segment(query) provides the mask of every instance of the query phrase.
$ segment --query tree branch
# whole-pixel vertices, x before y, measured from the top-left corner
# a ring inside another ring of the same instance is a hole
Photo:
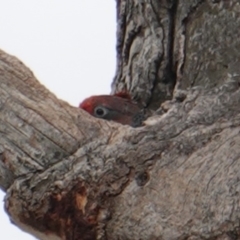
[[[240,120],[239,109],[240,97],[238,83],[232,77],[224,86],[205,92],[199,88],[189,92],[183,102],[171,101],[166,113],[148,119],[145,126],[137,129],[92,118],[80,110],[72,108],[65,103],[59,101],[34,80],[33,76],[25,67],[21,66],[23,72],[29,73],[16,76],[16,71],[13,71],[12,61],[17,70],[20,63],[14,58],[8,57],[8,62],[4,61],[7,71],[0,79],[6,96],[0,116],[6,130],[1,133],[1,146],[2,152],[1,171],[5,177],[9,172],[14,182],[3,178],[0,185],[4,188],[9,187],[6,199],[6,208],[14,222],[41,239],[50,239],[51,235],[57,236],[61,239],[84,239],[104,238],[107,236],[111,239],[138,239],[142,236],[162,236],[162,239],[168,239],[172,230],[178,239],[197,231],[204,238],[224,225],[230,231],[235,225],[238,209],[237,200],[238,196],[239,150],[237,146]],[[14,128],[8,113],[14,112]],[[34,149],[42,149],[42,154],[36,155]],[[47,98],[42,98],[41,93],[48,94]],[[71,140],[76,149],[70,148]],[[34,141],[36,147],[28,147]],[[131,237],[125,235],[131,230]],[[6,53],[0,55],[6,58]]]

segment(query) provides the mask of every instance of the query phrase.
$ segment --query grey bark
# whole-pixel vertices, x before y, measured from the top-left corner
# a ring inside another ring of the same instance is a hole
[[[0,121],[0,186],[6,192],[5,207],[12,221],[21,228],[40,239],[121,239],[125,240],[218,239],[240,239],[239,223],[240,211],[239,197],[240,151],[240,80],[239,76],[240,48],[240,1],[199,1],[117,0],[118,19],[117,66],[116,76],[113,82],[113,92],[125,89],[142,105],[151,109],[159,109],[138,129],[94,118],[58,99],[37,82],[31,71],[15,58],[0,51]]]

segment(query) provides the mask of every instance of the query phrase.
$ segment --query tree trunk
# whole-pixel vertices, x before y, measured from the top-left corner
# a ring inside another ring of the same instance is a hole
[[[90,240],[97,239],[145,240],[198,239],[240,239],[239,221],[240,213],[239,195],[240,155],[240,50],[240,5],[238,0],[186,0],[117,0],[117,19],[118,29],[117,52],[117,72],[112,86],[113,92],[128,90],[132,97],[146,108],[156,110],[152,117],[148,118],[142,127],[134,128],[94,118],[58,99],[37,82],[31,71],[15,58],[1,51],[0,56],[0,121],[0,186],[6,192],[5,207],[11,219],[16,225],[40,239]]]

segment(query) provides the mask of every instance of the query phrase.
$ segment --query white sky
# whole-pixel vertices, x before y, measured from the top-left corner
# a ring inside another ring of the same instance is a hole
[[[91,95],[109,93],[112,80],[115,73],[116,60],[115,43],[116,29],[115,0],[74,0],[70,1],[62,0],[8,0],[1,3],[0,12],[0,30],[1,34],[0,43],[0,48],[8,53],[17,57],[34,72],[37,79],[60,98],[68,102],[72,105],[77,106],[85,98]],[[23,232],[10,223],[8,218],[3,209],[3,201],[4,193],[0,191],[0,221],[1,239],[8,240],[31,240],[36,239]]]

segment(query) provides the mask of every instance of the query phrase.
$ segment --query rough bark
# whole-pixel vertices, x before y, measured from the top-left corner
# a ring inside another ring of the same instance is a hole
[[[239,30],[240,26],[240,5],[238,1],[201,1],[117,0],[118,18],[118,41],[117,45],[118,61],[116,76],[113,83],[113,91],[127,89],[135,99],[148,108],[156,109],[161,103],[161,108],[139,128],[133,128],[102,120],[96,119],[58,99],[41,86],[30,71],[20,61],[0,51],[0,121],[0,186],[6,192],[5,207],[14,223],[40,239],[120,239],[124,240],[185,239],[240,239],[239,220],[240,205],[239,201],[240,147],[240,80],[239,76],[240,48]]]

